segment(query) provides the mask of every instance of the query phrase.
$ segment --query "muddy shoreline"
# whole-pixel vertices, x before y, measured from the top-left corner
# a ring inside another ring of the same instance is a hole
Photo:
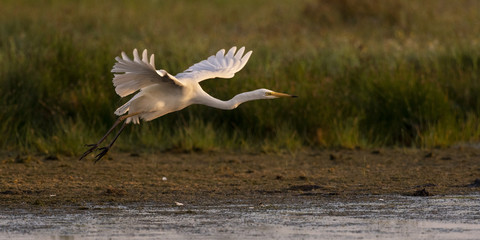
[[[94,164],[92,160],[80,161],[73,157],[57,156],[11,156],[4,154],[0,163],[0,201],[4,207],[21,208],[31,208],[96,205],[153,202],[169,205],[179,203],[197,205],[213,205],[221,203],[247,202],[251,204],[272,204],[303,200],[318,200],[328,198],[352,198],[368,195],[415,195],[422,196],[475,194],[480,192],[480,150],[473,148],[426,149],[334,150],[312,150],[291,154],[261,154],[212,152],[206,153],[169,153],[147,154],[113,152],[101,162]]]

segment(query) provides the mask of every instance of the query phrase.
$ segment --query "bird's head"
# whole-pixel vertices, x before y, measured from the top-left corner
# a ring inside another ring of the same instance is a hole
[[[252,91],[241,93],[237,95],[233,98],[226,102],[230,102],[233,104],[229,107],[225,109],[231,109],[235,108],[242,103],[245,102],[254,100],[271,99],[279,98],[284,97],[294,98],[298,96],[296,96],[288,94],[276,92],[268,89],[263,89],[259,89]]]
[[[258,93],[264,98],[267,99],[280,98],[285,97],[296,98],[297,96],[284,93],[277,92],[267,89],[257,89]]]

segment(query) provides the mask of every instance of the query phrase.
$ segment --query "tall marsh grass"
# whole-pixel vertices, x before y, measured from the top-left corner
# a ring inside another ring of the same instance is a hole
[[[263,87],[300,96],[296,99],[249,102],[232,111],[223,111],[202,106],[192,106],[180,112],[169,114],[157,120],[129,127],[119,140],[117,148],[133,152],[137,149],[194,151],[230,149],[261,151],[296,151],[304,147],[448,146],[462,142],[478,142],[480,135],[479,123],[480,111],[480,2],[468,0],[427,0],[423,1],[377,0],[245,1],[50,1],[4,0],[0,8],[0,145],[6,151],[28,151],[74,155],[83,151],[82,145],[96,141],[116,119],[112,112],[125,101],[116,95],[112,86],[110,68],[121,51],[131,52],[133,48],[148,48],[156,57],[156,65],[172,73],[177,73],[223,48],[235,45],[254,50],[251,60],[234,79],[218,79],[201,82],[204,89],[221,99],[227,99],[238,93]]]

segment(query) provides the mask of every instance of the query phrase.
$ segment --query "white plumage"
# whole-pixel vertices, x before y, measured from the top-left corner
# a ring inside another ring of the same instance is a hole
[[[248,61],[253,51],[250,51],[243,55],[245,48],[243,47],[236,52],[236,47],[232,47],[226,54],[224,49],[219,50],[216,55],[212,55],[207,59],[193,65],[183,72],[176,75],[177,78],[183,80],[192,80],[198,82],[202,81],[206,79],[215,78],[232,78],[236,72],[240,71],[244,67]]]
[[[106,135],[95,144],[88,145],[92,147],[82,155],[81,159],[96,149],[119,123],[124,122],[122,127],[113,140],[107,147],[102,147],[103,151],[96,156],[97,161],[101,159],[113,144],[127,123],[140,123],[140,119],[149,121],[169,113],[180,110],[192,104],[201,104],[226,110],[235,108],[243,102],[261,99],[269,99],[281,97],[296,97],[288,94],[279,93],[266,89],[260,89],[239,94],[227,101],[222,101],[211,96],[203,90],[199,84],[202,80],[213,78],[231,78],[246,65],[253,51],[245,53],[245,47],[240,48],[237,52],[237,47],[232,47],[227,53],[222,49],[207,59],[193,65],[183,72],[174,76],[163,70],[156,70],[153,53],[149,58],[147,50],[143,51],[141,59],[136,48],[133,52],[133,61],[122,51],[121,56],[117,58],[112,70],[114,74],[113,83],[116,92],[121,98],[137,92],[129,101],[117,109],[114,113],[120,117]]]
[[[122,51],[122,58],[116,57],[117,62],[113,67],[112,72],[114,72],[113,84],[116,92],[119,96],[124,97],[140,90],[132,99],[115,111],[115,114],[120,116],[128,112],[133,113],[141,112],[140,114],[127,118],[126,122],[140,123],[140,118],[148,121],[161,116],[170,112],[182,109],[189,105],[196,103],[204,103],[194,98],[205,97],[210,97],[201,88],[198,83],[206,79],[215,78],[232,78],[234,74],[242,69],[250,58],[252,50],[243,55],[245,48],[243,47],[236,51],[237,47],[232,47],[226,54],[224,49],[219,50],[216,54],[211,56],[207,59],[193,65],[183,72],[173,76],[164,70],[156,70],[154,60],[153,54],[148,58],[147,50],[144,50],[141,59],[136,48],[133,52],[133,61]]]

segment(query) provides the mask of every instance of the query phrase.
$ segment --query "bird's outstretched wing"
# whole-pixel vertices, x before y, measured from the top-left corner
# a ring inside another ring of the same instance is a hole
[[[169,83],[182,88],[184,84],[164,70],[155,70],[154,55],[152,54],[149,61],[147,50],[145,49],[142,54],[142,59],[138,54],[137,48],[133,50],[133,61],[123,52],[121,52],[122,58],[118,57],[115,58],[117,62],[114,65],[111,72],[118,74],[114,74],[113,83],[116,92],[119,96],[124,97],[152,84]]]
[[[183,72],[176,75],[175,78],[183,80],[192,80],[198,82],[202,81],[206,79],[215,78],[232,78],[236,72],[240,71],[245,65],[249,59],[252,53],[252,51],[247,52],[244,56],[245,46],[236,51],[237,47],[233,47],[225,54],[225,49],[222,49],[207,59],[193,65]]]

